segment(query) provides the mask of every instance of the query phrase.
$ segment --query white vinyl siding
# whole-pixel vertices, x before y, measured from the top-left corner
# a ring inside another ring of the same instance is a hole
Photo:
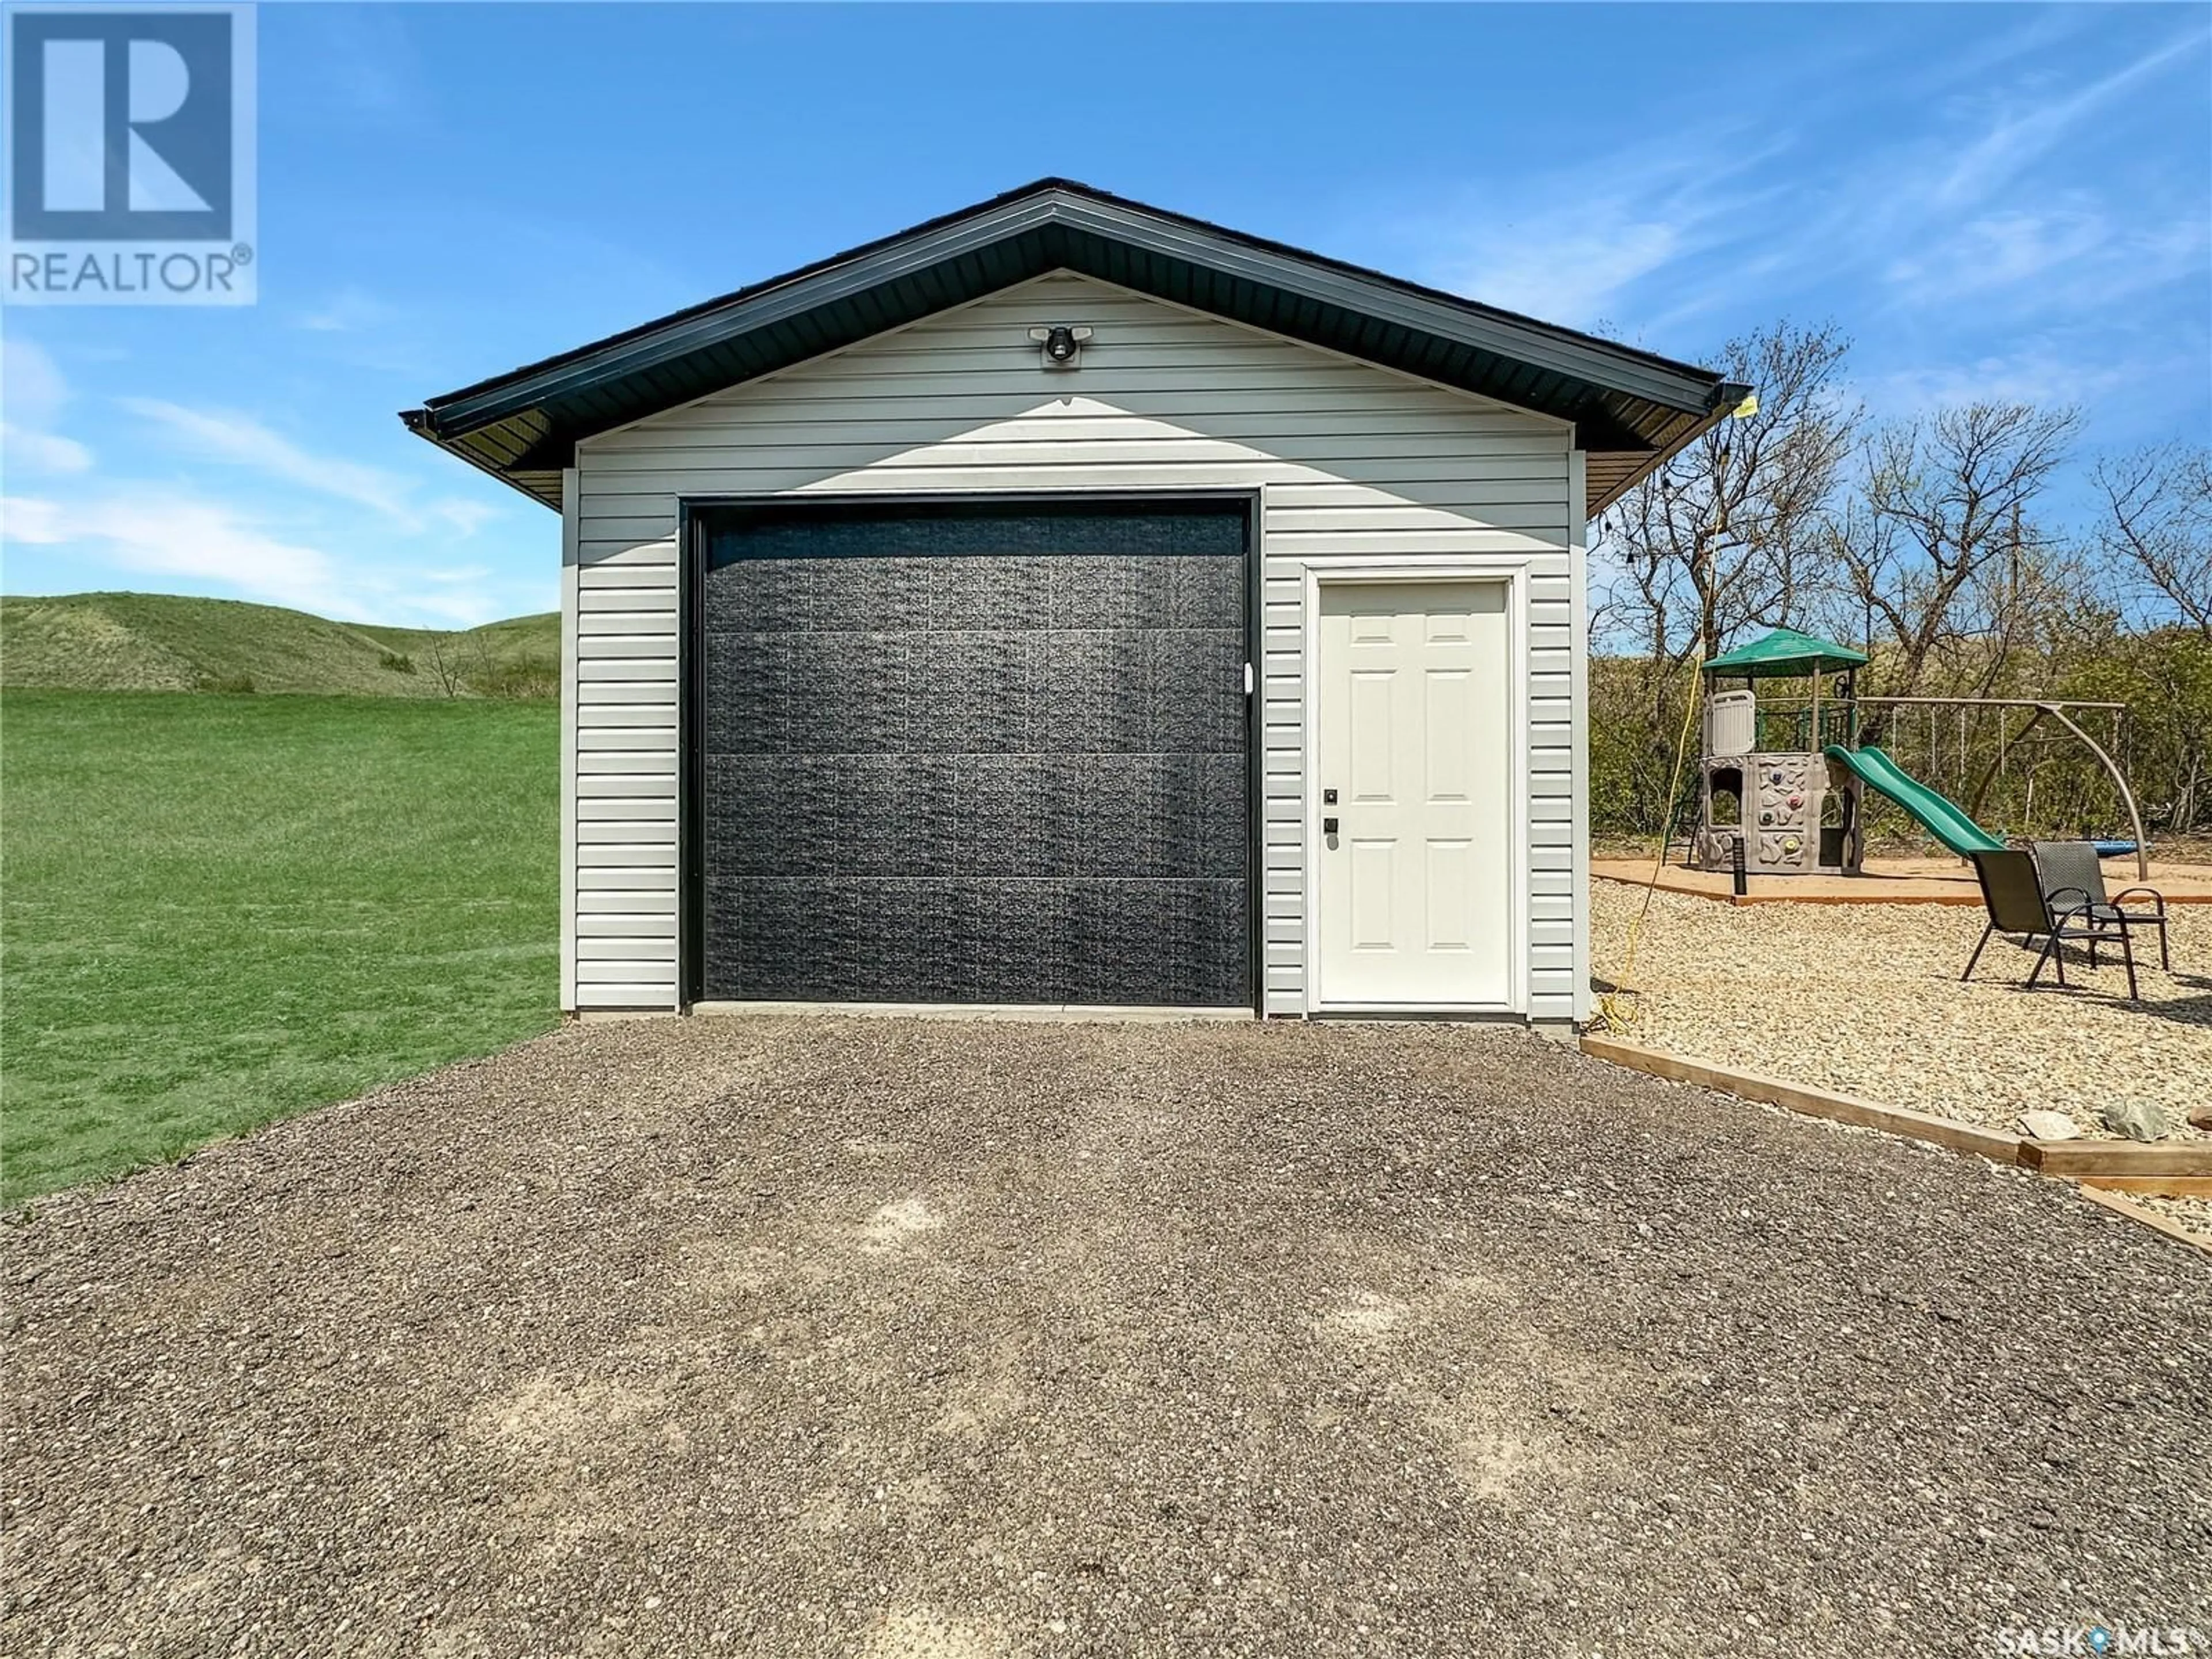
[[[1262,490],[1263,626],[1255,665],[1262,692],[1264,869],[1259,880],[1267,1012],[1304,1012],[1303,563],[1304,558],[1488,553],[1529,556],[1529,1016],[1565,1020],[1578,1012],[1580,803],[1576,738],[1582,719],[1575,610],[1578,522],[1569,426],[1061,272],[582,442],[577,458],[575,672],[573,940],[574,1006],[670,1006],[675,1002],[677,510],[678,499],[790,493],[1220,489]],[[1045,371],[1026,329],[1064,321],[1095,329],[1077,371]]]

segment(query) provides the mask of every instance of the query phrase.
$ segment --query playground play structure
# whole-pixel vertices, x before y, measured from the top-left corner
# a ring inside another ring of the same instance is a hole
[[[1762,876],[1858,875],[1863,870],[1866,792],[1871,790],[1893,801],[1946,848],[1961,858],[2006,847],[1975,819],[2008,750],[2047,720],[2086,746],[2113,783],[2133,838],[2098,843],[2106,856],[2134,855],[2140,879],[2148,878],[2148,848],[2136,802],[2118,765],[2075,717],[2109,711],[2117,727],[2123,704],[2045,699],[1860,696],[1856,682],[1869,659],[1863,653],[1789,629],[1778,629],[1761,639],[1705,662],[1698,817],[1690,836],[1689,862],[1706,871],[1741,871]],[[1961,806],[1900,768],[1883,747],[1861,742],[1862,708],[1878,707],[1891,710],[1921,709],[1995,710],[2000,722],[2025,709],[2029,716],[2016,733],[2000,729],[1998,750]]]

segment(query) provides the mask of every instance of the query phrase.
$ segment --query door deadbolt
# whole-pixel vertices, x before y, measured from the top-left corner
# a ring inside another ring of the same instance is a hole
[[[1337,817],[1326,817],[1322,821],[1322,830],[1326,836],[1336,836],[1339,833],[1340,820]]]
[[[1322,793],[1323,805],[1336,805],[1338,801],[1338,791],[1334,788],[1325,788]]]

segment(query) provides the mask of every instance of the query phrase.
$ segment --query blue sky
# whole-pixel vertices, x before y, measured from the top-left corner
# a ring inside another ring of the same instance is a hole
[[[1051,173],[1695,360],[1732,333],[1777,317],[1835,319],[1854,337],[1853,386],[1876,414],[1905,415],[1972,396],[2080,403],[2092,448],[2212,435],[2212,9],[2201,6],[1812,5],[896,9],[265,4],[260,10],[260,304],[250,309],[11,309],[4,314],[5,590],[20,593],[120,586],[264,599],[361,620],[457,623],[551,607],[556,595],[556,519],[404,432],[399,408]]]

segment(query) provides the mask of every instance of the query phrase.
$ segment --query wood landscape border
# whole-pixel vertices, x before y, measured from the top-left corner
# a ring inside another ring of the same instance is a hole
[[[1968,880],[1929,875],[1882,875],[1872,878],[1752,876],[1746,894],[1734,894],[1726,876],[1666,866],[1654,883],[1648,857],[1633,860],[1634,870],[1617,867],[1631,860],[1601,859],[1593,861],[1592,879],[1639,889],[1654,886],[1661,892],[1736,908],[1778,904],[1834,907],[1899,905],[1980,908],[1984,902],[1977,886]],[[2164,894],[2168,908],[2212,904],[2212,891],[2181,890]]]
[[[2203,1243],[2154,1212],[2118,1195],[2122,1192],[2179,1197],[2212,1197],[2212,1140],[2168,1144],[2078,1140],[2040,1140],[2012,1135],[1926,1113],[1894,1107],[1592,1034],[1581,1038],[1580,1049],[1591,1057],[1665,1079],[1701,1086],[1814,1117],[1907,1138],[1969,1156],[2075,1182],[2087,1198],[2212,1254],[2212,1244]]]
[[[2095,1182],[2082,1182],[2078,1188],[2084,1200],[2147,1226],[2155,1231],[2212,1255],[2212,1244],[2208,1244],[2167,1218],[2134,1201],[2125,1196],[2104,1188]]]

